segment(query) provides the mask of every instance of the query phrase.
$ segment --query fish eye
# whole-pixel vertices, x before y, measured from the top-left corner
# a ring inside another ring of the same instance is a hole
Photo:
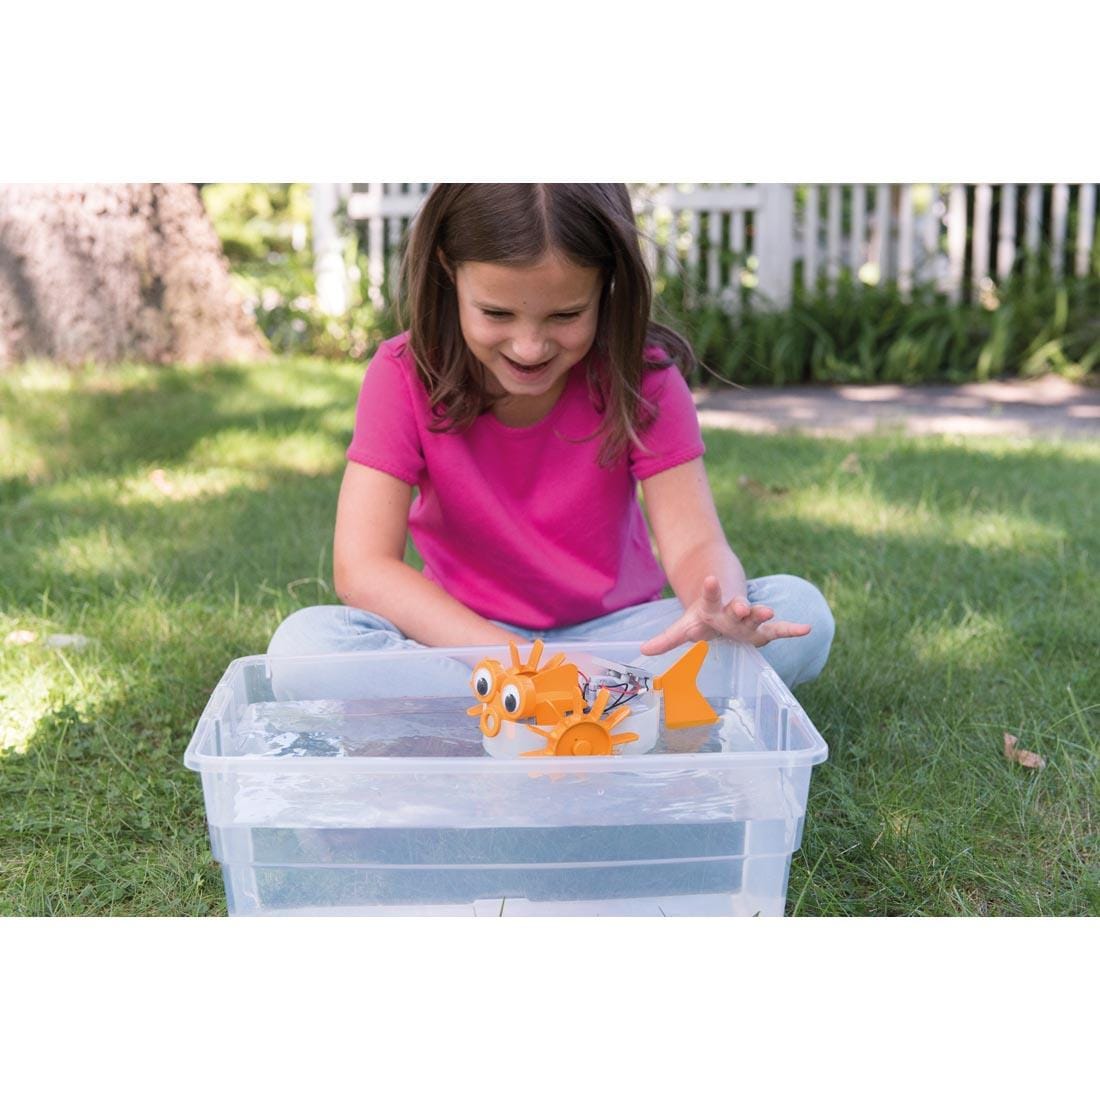
[[[473,681],[473,689],[476,696],[482,700],[487,700],[492,694],[495,682],[492,670],[483,665],[475,670]]]
[[[518,688],[514,685],[508,685],[504,690],[502,694],[502,704],[505,711],[510,714],[516,714],[520,708],[521,702],[521,697]]]

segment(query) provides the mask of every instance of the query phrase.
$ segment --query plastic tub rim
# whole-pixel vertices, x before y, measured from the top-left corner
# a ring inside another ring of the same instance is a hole
[[[225,756],[202,751],[202,742],[209,737],[222,690],[239,665],[263,663],[270,679],[271,658],[264,653],[234,658],[224,670],[199,717],[183,758],[186,768],[201,773],[274,769],[301,772],[332,770],[336,759],[340,770],[352,769],[363,772],[407,772],[422,768],[434,772],[476,773],[481,772],[556,772],[573,773],[628,771],[678,771],[695,769],[724,770],[735,768],[809,768],[828,759],[828,746],[800,703],[753,646],[739,645],[774,680],[787,706],[802,717],[812,744],[800,749],[734,753],[665,753],[622,756],[550,757],[527,757],[511,760],[492,757],[288,757]],[[337,653],[278,658],[279,662],[305,663],[318,661],[361,662],[367,655],[372,662],[408,658],[409,650],[388,650],[375,653]],[[572,645],[593,653],[626,647],[641,647],[641,641],[592,642],[557,640],[555,646],[567,647]],[[503,646],[471,646],[463,647],[430,647],[437,653],[468,653],[472,658]]]

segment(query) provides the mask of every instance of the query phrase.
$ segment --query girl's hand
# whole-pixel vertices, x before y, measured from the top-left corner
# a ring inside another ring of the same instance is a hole
[[[647,656],[661,654],[687,642],[720,638],[748,643],[758,647],[776,639],[804,636],[811,631],[811,625],[774,620],[774,611],[763,604],[751,605],[745,598],[737,597],[723,606],[720,584],[713,575],[704,579],[702,594],[677,621],[664,631],[643,644],[641,653]]]

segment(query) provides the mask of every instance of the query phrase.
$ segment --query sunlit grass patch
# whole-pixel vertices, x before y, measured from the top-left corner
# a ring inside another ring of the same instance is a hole
[[[46,711],[49,697],[57,687],[57,680],[51,669],[22,655],[18,658],[9,656],[0,649],[0,681],[3,685],[3,694],[0,700],[0,751],[23,749],[41,717]]]
[[[870,485],[828,486],[784,494],[769,507],[774,516],[789,516],[846,529],[859,536],[891,535],[939,541],[978,548],[1001,549],[1037,554],[1056,551],[1067,535],[1061,524],[1040,520],[1025,513],[989,508],[938,509],[930,500],[918,499],[915,503],[895,502],[884,499]]]
[[[327,434],[304,431],[283,433],[264,433],[255,429],[232,428],[198,441],[187,457],[190,465],[214,465],[248,467],[258,470],[289,471],[310,475],[329,473],[343,465],[346,443],[342,444]]]
[[[106,579],[123,576],[150,567],[149,555],[127,538],[125,532],[113,526],[101,525],[83,532],[63,535],[54,543],[40,552],[38,563],[43,571],[57,577],[94,575]]]
[[[955,668],[986,667],[1011,644],[1005,621],[999,617],[970,609],[960,615],[952,610],[934,618],[927,618],[912,624],[907,633],[907,640],[916,659],[924,664],[943,664],[950,662]]]
[[[155,468],[146,473],[125,479],[119,489],[117,499],[121,505],[140,503],[156,506],[221,497],[234,490],[264,491],[269,487],[270,477],[255,470],[213,466],[206,469]]]
[[[243,409],[260,397],[274,407],[284,408],[290,405],[297,409],[324,409],[336,403],[346,405],[350,391],[353,401],[365,371],[365,364],[302,360],[294,362],[291,370],[286,362],[274,364],[271,369],[261,366],[248,368],[244,387],[238,392],[226,395],[219,400],[219,410]]]

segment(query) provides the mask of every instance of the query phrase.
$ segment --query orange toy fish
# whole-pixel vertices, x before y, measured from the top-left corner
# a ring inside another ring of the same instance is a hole
[[[674,729],[717,722],[717,714],[696,687],[696,677],[709,648],[705,642],[699,642],[662,675],[653,677],[643,670],[605,661],[599,676],[588,676],[560,652],[538,667],[545,645],[536,639],[526,661],[521,660],[517,647],[509,642],[512,664],[508,669],[494,659],[484,659],[475,667],[470,683],[477,702],[467,713],[478,718],[487,751],[498,756],[610,755],[623,745],[633,745],[632,751],[648,751],[656,741],[660,709],[654,697],[634,715],[640,732],[611,732],[633,712],[623,703],[660,692],[666,726]]]

